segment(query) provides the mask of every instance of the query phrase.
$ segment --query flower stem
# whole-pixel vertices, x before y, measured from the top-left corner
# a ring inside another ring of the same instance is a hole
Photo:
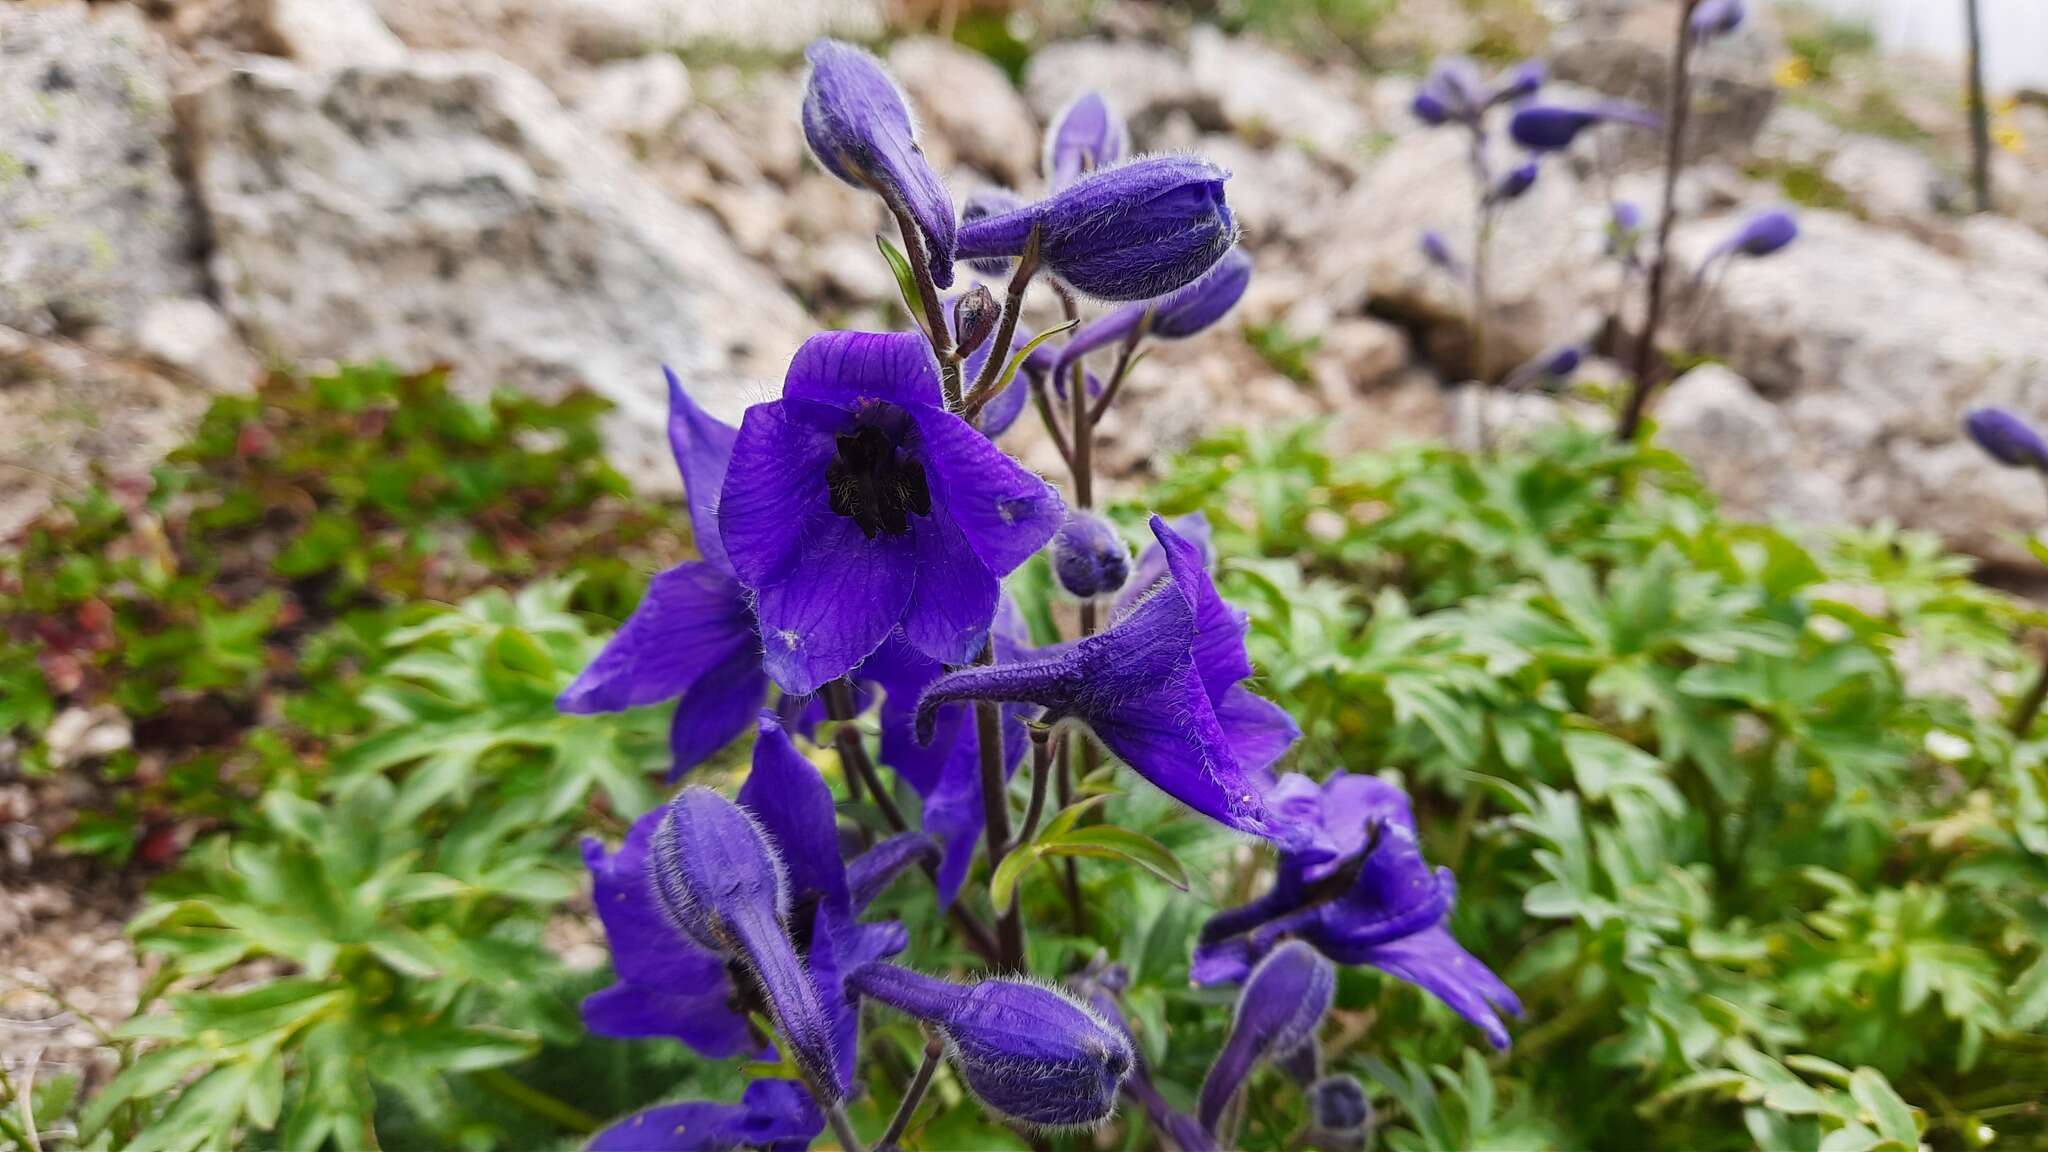
[[[908,831],[907,822],[881,783],[878,773],[857,730],[852,725],[854,700],[851,686],[842,679],[826,686],[824,693],[828,717],[839,724],[834,743],[848,779],[862,779],[877,801],[877,808],[894,833]],[[985,925],[967,909],[957,902],[948,910],[969,948],[989,964],[999,963],[999,949],[996,939]],[[937,864],[927,858],[920,860],[921,869],[933,883],[937,884]]]
[[[1089,411],[1088,422],[1091,429],[1101,421],[1120,390],[1132,364],[1137,346],[1149,330],[1152,320],[1152,314],[1149,310],[1124,342],[1120,350],[1109,382],[1105,386],[1103,392]]]
[[[471,1082],[485,1091],[562,1130],[577,1135],[585,1135],[597,1131],[599,1124],[596,1118],[548,1093],[527,1084],[499,1068],[480,1069],[470,1075]]]
[[[1001,864],[1010,842],[1011,827],[1009,819],[1007,783],[1004,777],[1000,706],[996,701],[976,700],[975,711],[986,841],[991,872]],[[1027,971],[1020,903],[1013,900],[1008,909],[999,911],[997,930],[1000,964],[1019,973]],[[990,646],[984,650],[984,662],[992,661],[994,649]]]
[[[875,1147],[875,1152],[893,1152],[927,1091],[944,1052],[943,1041],[935,1034],[928,1034],[922,1062],[905,1092],[888,1126]]]
[[[1072,930],[1076,937],[1088,936],[1088,915],[1079,885],[1077,862],[1069,855],[1062,860],[1063,891],[1068,905]],[[1056,761],[1056,802],[1062,810],[1072,803],[1073,796],[1071,750],[1075,742],[1062,740],[1057,750]]]
[[[928,337],[940,366],[942,390],[949,408],[958,410],[961,400],[961,381],[960,360],[935,282],[932,278],[929,257],[922,234],[901,197],[875,187],[896,221],[903,240],[924,313]]]
[[[996,329],[987,346],[989,350],[983,366],[963,401],[953,404],[964,419],[972,423],[981,410],[994,396],[996,383],[1011,356],[1010,349],[1021,314],[1024,296],[1038,265],[1039,234],[1035,225],[1026,246],[1009,282]]]
[[[2048,702],[2048,659],[2037,665],[2034,675],[2023,695],[2017,700],[2008,721],[2007,727],[2015,736],[2024,739],[2031,729],[2043,706],[2044,702]]]
[[[822,1104],[826,1117],[843,1152],[866,1152],[840,1103]]]
[[[1050,779],[1054,772],[1052,761],[1053,734],[1049,730],[1037,729],[1031,732],[1032,754],[1032,791],[1022,827],[1008,848],[1012,851],[1031,841],[1037,832],[1044,808]]]
[[[1984,213],[1992,210],[1989,166],[1991,147],[1988,110],[1983,75],[1982,52],[1982,29],[1979,0],[1965,0],[1967,42],[1966,77],[1971,139],[1971,177],[1974,211]]]
[[[1628,444],[1637,438],[1649,396],[1657,381],[1657,334],[1665,304],[1671,237],[1677,212],[1676,191],[1685,160],[1684,143],[1691,107],[1691,60],[1694,38],[1690,32],[1690,17],[1699,0],[1686,0],[1678,6],[1676,39],[1671,70],[1660,216],[1645,289],[1646,297],[1642,326],[1636,337],[1630,369],[1632,377],[1630,391],[1614,432],[1617,441]]]

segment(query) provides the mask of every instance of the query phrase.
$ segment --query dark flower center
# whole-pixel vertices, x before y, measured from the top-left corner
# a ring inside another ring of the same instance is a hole
[[[928,516],[931,510],[930,494],[923,465],[900,454],[891,438],[880,428],[865,425],[853,433],[837,436],[837,453],[827,470],[831,511],[854,520],[869,540],[883,533],[894,535],[909,531],[909,514]]]

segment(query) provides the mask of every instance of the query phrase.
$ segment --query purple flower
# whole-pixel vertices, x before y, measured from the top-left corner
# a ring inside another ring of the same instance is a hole
[[[949,1055],[964,1082],[982,1103],[1003,1117],[1041,1129],[1092,1128],[1108,1118],[1134,1057],[1127,1037],[1071,996],[1042,985],[990,978],[964,987],[885,963],[874,963],[855,971],[848,983],[861,994],[929,1024],[943,1035]]]
[[[1089,599],[1115,592],[1124,584],[1130,572],[1130,556],[1128,547],[1114,527],[1099,516],[1085,511],[1070,511],[1066,522],[1054,538],[1052,548],[1052,567],[1060,586],[1073,596]]]
[[[1295,831],[1269,809],[1264,796],[1271,779],[1264,770],[1299,734],[1286,712],[1241,688],[1252,669],[1242,643],[1246,619],[1218,596],[1203,565],[1201,551],[1155,516],[1151,522],[1169,574],[1103,633],[1045,650],[1029,660],[953,671],[926,689],[917,709],[917,735],[922,742],[932,738],[942,706],[956,700],[985,699],[1040,706],[1046,723],[1074,722],[1086,726],[1110,751],[1155,785],[1198,812],[1240,831],[1277,839],[1290,839]]]
[[[1517,199],[1527,192],[1537,180],[1540,170],[1536,161],[1532,159],[1514,167],[1499,180],[1491,191],[1491,197],[1496,202],[1504,202]]]
[[[1436,126],[1455,121],[1476,124],[1490,97],[1476,64],[1464,56],[1453,56],[1437,60],[1416,91],[1411,107],[1417,118],[1426,124]]]
[[[1295,1052],[1313,1043],[1316,1030],[1333,1003],[1336,974],[1330,962],[1305,943],[1291,940],[1270,952],[1250,974],[1239,997],[1230,1034],[1203,1082],[1199,1099],[1199,1119],[1213,1135],[1224,1111],[1259,1064]]]
[[[818,40],[805,51],[811,67],[802,108],[802,122],[806,140],[820,164],[846,184],[871,189],[909,214],[926,243],[932,280],[941,288],[952,284],[956,229],[952,200],[920,149],[907,105],[878,60],[860,48],[835,40]]]
[[[1455,275],[1463,275],[1463,266],[1453,252],[1446,238],[1439,232],[1433,229],[1426,229],[1420,235],[1419,246],[1426,258],[1433,264],[1446,272]]]
[[[964,881],[983,834],[985,815],[980,786],[979,734],[971,706],[960,702],[944,707],[935,720],[933,741],[920,745],[914,734],[917,703],[922,692],[945,673],[944,666],[910,646],[900,635],[890,639],[852,675],[858,682],[880,688],[885,696],[880,711],[881,761],[901,775],[921,797],[923,830],[940,844],[941,856],[936,878],[940,908],[950,907]],[[991,631],[998,664],[1019,659],[1029,637],[1022,616],[1007,598],[1003,600]],[[1016,771],[1028,744],[1019,707],[1004,707],[1001,722],[1005,780]]]
[[[750,725],[770,693],[751,597],[735,576],[720,537],[716,507],[737,432],[709,417],[683,390],[674,373],[666,371],[670,397],[669,440],[682,480],[700,561],[683,564],[654,576],[644,600],[600,653],[557,698],[558,709],[574,714],[617,711],[673,699],[678,700],[671,729],[672,780],[732,742]]]
[[[850,1085],[858,1019],[839,982],[845,970],[901,951],[907,938],[896,922],[856,923],[856,918],[898,873],[932,851],[925,837],[908,834],[885,841],[848,864],[841,864],[830,790],[773,719],[763,715],[741,809],[703,788],[685,789],[672,804],[638,818],[618,852],[607,857],[598,841],[585,840],[584,854],[594,880],[594,901],[612,947],[618,983],[587,998],[582,1008],[587,1026],[598,1034],[623,1038],[670,1036],[712,1059],[761,1054],[747,1024],[748,1011],[772,1010],[779,1020],[795,1017],[806,1035],[797,1055],[815,1072],[828,1048],[839,1060],[835,1078],[843,1089]],[[803,942],[792,960],[790,938]]]
[[[1620,102],[1602,102],[1589,106],[1579,107],[1545,104],[1528,104],[1516,110],[1510,121],[1509,134],[1516,143],[1532,152],[1558,151],[1569,147],[1581,132],[1597,124],[1620,123],[1653,129],[1661,124],[1660,118],[1646,110]]]
[[[737,1149],[762,1149],[768,1152],[803,1152],[823,1130],[826,1119],[802,1084],[784,1079],[762,1079],[748,1085],[738,1106],[695,1101],[658,1106],[644,1110],[600,1131],[587,1146],[587,1152],[730,1152]]]
[[[1698,41],[1704,41],[1729,34],[1740,26],[1746,15],[1744,0],[1702,0],[1693,10],[1687,20],[1691,34]]]
[[[900,626],[912,646],[945,663],[964,663],[979,652],[996,608],[999,580],[1044,545],[1063,520],[1063,506],[1052,489],[943,407],[936,363],[924,338],[916,333],[825,332],[806,340],[791,363],[781,400],[749,408],[736,439],[718,513],[723,542],[740,581],[755,592],[767,673],[787,692],[808,693],[851,670]]]
[[[1144,158],[1089,173],[1035,205],[978,219],[960,228],[958,255],[965,260],[1022,256],[1037,229],[1041,264],[1076,292],[1105,300],[1126,301],[1155,298],[1188,284],[1214,265],[1235,244],[1237,229],[1223,194],[1228,172],[1197,157],[1168,155]]]
[[[1184,339],[1204,331],[1222,319],[1244,295],[1253,272],[1251,257],[1241,248],[1233,248],[1198,280],[1157,300],[1125,305],[1077,329],[1059,351],[1052,369],[1058,373],[1084,355],[1109,345],[1122,343],[1136,333],[1167,339]]]
[[[1708,264],[1730,255],[1761,257],[1772,255],[1793,243],[1800,233],[1796,218],[1791,212],[1781,209],[1771,209],[1756,213],[1745,219],[1739,228],[1714,247],[1704,263]]]
[[[1098,92],[1090,90],[1078,95],[1055,117],[1046,135],[1043,168],[1050,187],[1056,191],[1071,184],[1085,174],[1118,164],[1130,150],[1126,125]]]
[[[964,227],[988,218],[1014,212],[1029,206],[1029,200],[1005,188],[991,187],[974,191],[963,202],[960,212],[960,225]],[[1008,276],[1015,260],[1010,257],[968,259],[969,266],[983,275],[993,277]]]
[[[1239,981],[1284,939],[1299,938],[1339,964],[1366,964],[1424,988],[1480,1029],[1496,1048],[1506,1048],[1509,1036],[1498,1014],[1520,1015],[1520,1004],[1512,991],[1454,940],[1445,926],[1456,892],[1448,869],[1432,870],[1422,858],[1406,795],[1378,778],[1339,773],[1320,786],[1298,774],[1283,777],[1268,797],[1273,810],[1305,831],[1301,840],[1282,849],[1273,888],[1247,904],[1218,914],[1202,927],[1192,974],[1199,985]],[[1327,890],[1353,868],[1356,876],[1333,897]]]
[[[2048,474],[2048,442],[2030,424],[2009,410],[1995,407],[1981,407],[1969,411],[1964,422],[1965,431],[1975,443],[1998,463],[2007,467],[2029,469]]]

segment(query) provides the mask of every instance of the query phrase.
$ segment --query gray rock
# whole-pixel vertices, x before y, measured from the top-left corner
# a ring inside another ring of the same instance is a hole
[[[129,334],[153,298],[199,293],[203,280],[191,199],[175,174],[170,144],[173,133],[164,50],[133,8],[68,3],[42,7],[0,5],[0,157],[0,325],[39,335],[79,335],[99,328]]]
[[[384,23],[369,0],[257,0],[255,10],[263,32],[275,50],[311,68],[341,67],[353,64],[389,64],[403,57],[406,48]]]
[[[889,52],[888,65],[904,89],[922,125],[927,147],[934,150],[934,160],[944,166],[949,159],[965,163],[1014,187],[1022,187],[1037,174],[1041,149],[1037,125],[1010,79],[987,56],[928,36],[900,40]]]
[[[1745,379],[1722,365],[1708,364],[1697,367],[1669,385],[1655,415],[1661,442],[1689,458],[1709,487],[1719,495],[1728,511],[1740,517],[1766,519],[1790,515],[1791,484],[1798,448],[1782,410],[1760,396]]]
[[[581,0],[540,0],[543,7],[559,10],[573,50],[588,60],[642,55],[651,50],[692,45],[748,51],[797,53],[814,38],[827,35],[862,40],[875,39],[885,28],[880,0]]]
[[[189,376],[215,391],[233,391],[253,387],[262,369],[248,348],[244,346],[226,317],[212,303],[198,298],[175,297],[154,301],[143,314],[135,339],[137,350],[146,357]]]
[[[1568,0],[1554,36],[1550,58],[1556,76],[1660,111],[1668,105],[1670,61],[1678,27],[1679,0]],[[1692,156],[1741,152],[1752,142],[1778,99],[1771,69],[1783,52],[1783,42],[1768,4],[1750,4],[1744,24],[1732,35],[1714,40],[1693,55],[1697,83],[1688,147]],[[1655,150],[1646,136],[1634,150]]]
[[[671,129],[691,103],[690,75],[682,61],[670,53],[651,53],[641,57],[604,64],[582,79],[572,109],[587,125],[609,136],[633,145],[643,145]]]
[[[1940,226],[1942,209],[1957,202],[1953,184],[1922,150],[1901,142],[1872,136],[1847,135],[1821,168],[1823,175],[1845,191],[1863,216],[1875,223],[1919,230]]]
[[[1025,71],[1025,92],[1030,108],[1046,123],[1074,97],[1087,90],[1100,91],[1113,108],[1128,121],[1141,148],[1173,113],[1186,114],[1198,127],[1211,131],[1226,131],[1228,123],[1212,89],[1203,87],[1181,55],[1167,48],[1134,42],[1088,40],[1063,42],[1045,46],[1032,55]]]
[[[1233,131],[1247,139],[1263,144],[1295,143],[1324,158],[1349,160],[1370,127],[1354,85],[1339,86],[1335,80],[1314,74],[1304,62],[1282,54],[1249,38],[1229,36],[1211,26],[1198,26],[1190,36],[1189,67],[1198,85],[1208,93]]]
[[[289,362],[384,358],[409,367],[445,361],[472,387],[503,385],[550,393],[587,385],[620,406],[614,429],[623,464],[663,480],[661,364],[675,366],[694,395],[725,417],[770,394],[788,355],[809,328],[803,310],[699,212],[669,202],[609,144],[582,131],[535,80],[500,60],[417,54],[401,64],[311,74],[280,61],[258,60],[191,96],[185,117],[195,181],[216,242],[215,274],[229,312],[260,351]]]

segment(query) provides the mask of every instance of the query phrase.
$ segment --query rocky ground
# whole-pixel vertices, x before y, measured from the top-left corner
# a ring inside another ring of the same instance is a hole
[[[887,227],[874,202],[826,177],[806,156],[795,116],[803,78],[792,54],[815,33],[875,38],[891,26],[880,0],[708,4],[695,0],[30,0],[0,7],[0,535],[97,469],[134,473],[177,440],[214,391],[247,387],[264,365],[384,358],[412,367],[447,360],[470,387],[593,388],[615,401],[619,459],[651,484],[671,483],[659,440],[662,362],[725,416],[774,393],[788,353],[817,326],[904,323],[872,238]],[[1709,364],[1676,383],[1657,413],[1666,441],[1692,456],[1739,511],[1818,522],[1894,518],[1999,563],[2024,562],[2011,537],[2038,521],[2040,490],[2026,478],[1993,470],[1954,433],[1963,407],[1987,400],[2048,419],[2048,106],[2026,103],[2001,114],[2024,148],[1997,157],[2003,216],[1958,215],[1948,78],[1906,80],[1899,64],[1843,60],[1830,85],[1787,93],[1782,29],[1762,18],[1711,54],[1679,251],[1694,260],[1743,213],[1805,188],[1804,239],[1777,259],[1737,266],[1710,303],[1676,309]],[[1017,84],[990,59],[936,38],[893,36],[885,54],[922,113],[928,148],[959,195],[988,182],[1033,188],[1040,125],[1079,88],[1099,87],[1130,120],[1140,149],[1202,151],[1235,171],[1229,190],[1259,271],[1230,328],[1148,356],[1104,429],[1106,467],[1127,481],[1216,425],[1326,419],[1338,444],[1365,447],[1457,429],[1471,347],[1461,287],[1421,258],[1420,230],[1467,236],[1471,213],[1459,139],[1418,126],[1407,111],[1413,76],[1312,59],[1128,3],[1037,48]],[[1487,367],[1493,374],[1561,341],[1596,337],[1615,309],[1619,270],[1596,256],[1609,199],[1655,200],[1645,141],[1614,138],[1556,161],[1501,221]],[[1512,25],[1571,84],[1655,103],[1670,0],[1574,0],[1559,27]],[[107,895],[50,880],[0,901],[0,943],[15,981],[108,989],[93,974],[121,945]],[[1384,35],[1412,56],[1498,32],[1451,3],[1404,5]],[[117,1017],[137,978],[123,954],[124,983],[85,1010]],[[1020,425],[1018,451],[1049,470],[1057,461]],[[1523,402],[1492,419],[1541,419],[1554,402]],[[7,1018],[58,1012],[46,996]],[[39,1045],[50,1029],[0,1023]]]

